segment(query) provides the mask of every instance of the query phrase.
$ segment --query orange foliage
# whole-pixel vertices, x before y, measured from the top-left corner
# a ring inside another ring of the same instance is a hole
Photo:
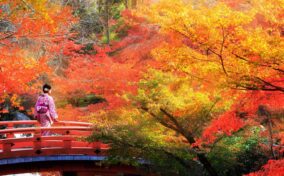
[[[284,159],[280,160],[269,160],[267,164],[263,166],[261,170],[257,172],[248,174],[247,176],[283,176],[284,174]]]
[[[67,121],[82,121],[82,116],[88,115],[87,114],[87,109],[81,109],[72,107],[72,105],[68,105],[63,108],[59,108],[58,107],[57,112],[60,118],[60,120]]]
[[[158,46],[164,39],[158,32],[158,26],[149,24],[146,22],[144,18],[140,17],[133,12],[126,9],[122,14],[125,21],[126,25],[130,26],[127,32],[127,36],[120,41],[113,44],[112,48],[111,48],[113,52],[116,52],[115,60],[121,63],[133,64],[133,67],[143,67],[148,66],[152,67],[158,64],[152,58],[150,54],[151,50]]]
[[[27,52],[17,47],[2,47],[0,50],[0,56],[1,58],[0,63],[1,67],[0,78],[1,82],[0,83],[0,92],[9,93],[14,93],[18,94],[33,91],[27,83],[32,81],[39,77],[41,72],[48,72],[48,68],[46,64],[47,58],[43,57],[36,59],[29,56]]]
[[[34,1],[9,1],[3,0],[0,4],[8,5],[11,12],[1,11],[1,17],[12,27],[6,31],[0,31],[1,40],[0,55],[0,70],[1,68],[0,77],[0,96],[3,97],[3,93],[10,94],[34,93],[34,88],[38,87],[37,81],[39,77],[51,71],[47,64],[51,55],[47,55],[54,51],[48,50],[48,46],[52,44],[52,38],[65,35],[64,34],[69,32],[69,25],[77,20],[72,16],[70,7],[63,7],[59,4],[51,3],[47,4],[46,0]]]
[[[57,84],[61,85],[60,88],[68,94],[75,91],[82,91],[86,93],[95,93],[96,95],[100,95],[106,99],[108,103],[110,108],[124,105],[124,101],[121,97],[124,93],[129,92],[134,92],[136,88],[135,84],[131,83],[139,80],[139,70],[135,70],[130,64],[121,64],[116,62],[111,58],[106,55],[106,49],[100,49],[102,48],[96,50],[99,52],[94,56],[87,55],[83,55],[79,57],[72,58],[68,68],[66,72],[67,79],[60,79]]]
[[[136,83],[140,78],[142,73],[149,68],[154,67],[158,67],[159,63],[153,60],[150,54],[151,50],[159,44],[162,38],[157,32],[157,27],[143,23],[144,19],[136,16],[129,11],[125,11],[123,14],[126,24],[131,26],[128,31],[128,35],[119,42],[113,43],[111,47],[104,47],[94,46],[96,53],[95,55],[87,54],[83,54],[80,46],[68,41],[57,46],[62,51],[70,58],[68,67],[65,71],[66,78],[60,78],[56,79],[56,85],[60,85],[59,90],[64,97],[72,96],[74,92],[89,93],[93,93],[101,96],[106,99],[109,109],[111,109],[123,106],[126,102],[122,96],[127,93],[131,93],[135,94],[137,87]],[[112,53],[116,53],[114,57],[108,55]]]
[[[208,143],[212,143],[219,137],[225,135],[231,136],[233,133],[237,131],[245,125],[245,122],[237,116],[235,111],[228,111],[216,119],[214,119],[211,123],[203,132],[202,139],[203,137],[204,142]]]

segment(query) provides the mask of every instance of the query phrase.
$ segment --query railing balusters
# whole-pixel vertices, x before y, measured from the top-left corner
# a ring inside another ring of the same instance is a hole
[[[83,141],[78,142],[78,138],[83,137],[87,137],[84,135],[91,134],[93,129],[92,124],[88,123],[74,122],[59,122],[54,124],[53,127],[41,127],[37,121],[1,121],[0,125],[4,125],[8,128],[0,130],[0,134],[8,135],[6,139],[0,139],[0,151],[2,148],[2,152],[0,152],[0,159],[7,158],[12,158],[22,156],[36,156],[57,155],[62,153],[69,154],[101,155],[104,154],[108,147],[100,142],[96,142],[90,143]],[[33,137],[21,138],[15,138],[14,133],[29,133],[33,134]],[[54,132],[58,135],[56,136],[41,136],[42,132],[47,130]],[[25,128],[14,128],[15,125],[22,125],[25,124],[33,125],[33,127]]]
[[[34,150],[36,154],[40,154],[41,152],[41,141],[42,143],[41,138],[41,130],[37,129],[36,129],[34,133],[34,135],[33,140],[34,138],[33,145],[33,150]]]
[[[10,123],[7,125],[7,129],[13,129],[14,128],[14,124]],[[8,138],[13,138],[14,136],[14,134],[13,133],[9,133],[5,136]]]
[[[3,153],[5,153],[6,154],[11,152],[12,144],[8,141],[7,141],[3,143]]]
[[[65,150],[66,149],[71,149],[71,146],[72,142],[70,138],[68,139],[64,139],[63,141]]]

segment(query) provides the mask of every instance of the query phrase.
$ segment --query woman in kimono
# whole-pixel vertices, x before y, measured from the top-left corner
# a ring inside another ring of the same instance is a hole
[[[57,122],[58,115],[57,115],[54,101],[52,97],[50,96],[51,92],[51,86],[47,84],[43,85],[43,92],[38,98],[35,107],[35,117],[40,123],[42,127],[51,127],[51,125],[55,122]],[[42,136],[48,136],[52,134],[50,131],[44,130],[46,131],[42,131]]]

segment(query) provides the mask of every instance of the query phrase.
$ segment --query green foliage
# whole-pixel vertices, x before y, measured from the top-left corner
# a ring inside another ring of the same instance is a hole
[[[77,32],[78,34],[76,38],[77,42],[84,43],[93,43],[98,41],[97,36],[101,35],[104,31],[107,22],[110,23],[110,20],[120,20],[121,16],[121,12],[125,9],[124,0],[116,0],[108,1],[107,5],[105,1],[97,0],[90,0],[92,1],[87,1],[79,3],[75,1],[71,1],[66,4],[73,6],[74,10],[73,15],[79,18],[79,22],[73,27],[73,31]],[[117,40],[117,35],[115,31],[116,27],[110,27],[111,33],[111,40]],[[101,39],[102,43],[106,43],[106,38],[103,34]],[[110,6],[109,7],[109,12],[105,12],[106,5]],[[108,13],[109,19],[105,22],[106,13]]]
[[[112,17],[114,20],[119,20],[121,17],[121,13],[124,9],[125,11],[125,7],[124,3],[120,3],[122,2],[118,3],[117,5],[111,7],[111,11]]]
[[[117,32],[111,32],[110,35],[110,41],[118,41],[119,39],[116,33]],[[105,44],[107,43],[107,37],[105,35],[101,38],[101,42]]]
[[[220,98],[212,96],[197,89],[190,87],[191,80],[180,76],[151,69],[139,83],[138,93],[136,96],[130,95],[126,98],[131,101],[133,106],[129,106],[125,109],[116,112],[99,115],[95,114],[92,118],[98,129],[94,133],[90,140],[102,140],[103,142],[112,144],[110,152],[112,156],[109,161],[113,162],[116,161],[125,163],[130,162],[129,164],[139,164],[140,159],[149,162],[152,169],[163,175],[197,175],[204,171],[202,167],[195,159],[196,153],[185,137],[184,131],[192,132],[192,138],[200,136],[202,129],[208,122],[212,118],[212,114],[219,113],[219,109],[214,107]],[[171,114],[176,114],[175,120],[180,126],[176,126],[177,130],[169,126],[175,126],[172,121],[164,115],[161,109],[165,109]]]
[[[178,116],[177,120],[181,125],[185,129],[199,136],[201,132],[204,127],[210,120],[214,114],[218,114],[222,109],[217,108],[216,104],[219,102],[220,98],[218,95],[210,95],[209,93],[201,91],[197,88],[192,87],[191,84],[194,82],[190,79],[185,77],[181,77],[170,73],[164,73],[160,71],[154,70],[150,70],[143,80],[140,81],[139,86],[138,95],[132,99],[142,107],[149,109],[150,111],[158,114],[162,119],[163,115],[159,112],[161,108],[166,110]]]
[[[85,107],[91,104],[93,104],[100,103],[105,101],[105,99],[99,96],[97,96],[93,94],[86,94],[88,95],[80,96],[75,96],[75,95],[68,99],[68,104],[70,104],[76,107]]]
[[[192,159],[196,156],[189,150],[187,143],[179,142],[179,135],[163,126],[154,119],[134,108],[135,109],[127,109],[116,112],[111,112],[104,114],[94,114],[92,118],[97,127],[92,136],[88,138],[90,141],[98,140],[111,144],[111,148],[109,152],[110,156],[107,162],[111,164],[120,163],[128,164],[141,167],[145,167],[145,165],[153,171],[160,173],[163,175],[190,175],[188,174],[194,175],[196,169],[199,173],[201,169],[199,164]],[[192,168],[192,172],[188,172],[188,168]]]
[[[263,153],[259,146],[263,141],[264,139],[260,137],[260,129],[257,127],[250,127],[231,136],[225,137],[223,138],[215,144],[208,155],[209,159],[217,170],[220,175],[240,175],[248,173],[254,171],[258,169],[266,162],[268,158]]]
[[[93,55],[97,54],[97,52],[94,48],[93,43],[88,43],[85,45],[84,46],[81,50],[82,50],[84,54],[93,54]]]

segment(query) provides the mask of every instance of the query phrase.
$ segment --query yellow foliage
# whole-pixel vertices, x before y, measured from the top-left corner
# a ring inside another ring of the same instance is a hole
[[[243,10],[237,10],[230,7],[223,3],[216,3],[210,6],[203,3],[186,3],[181,0],[172,1],[170,0],[161,0],[160,2],[153,5],[149,8],[140,11],[149,21],[158,24],[161,28],[161,32],[169,36],[169,40],[161,45],[151,53],[158,60],[164,62],[165,70],[174,70],[184,72],[193,78],[201,80],[202,84],[206,84],[207,89],[217,89],[221,87],[232,87],[232,84],[241,83],[245,77],[258,77],[264,79],[268,77],[280,77],[278,70],[284,62],[284,50],[283,52],[284,42],[283,37],[281,33],[283,29],[284,5],[283,0],[274,1],[270,0],[266,1],[253,1],[249,7]],[[268,16],[271,12],[272,16]]]

